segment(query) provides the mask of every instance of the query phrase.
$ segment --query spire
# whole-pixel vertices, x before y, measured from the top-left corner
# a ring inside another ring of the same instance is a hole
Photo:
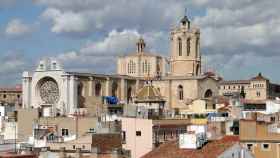
[[[146,45],[144,40],[141,36],[136,44],[137,46],[137,51],[138,53],[143,52],[144,52],[144,49]]]
[[[186,26],[186,24],[189,30],[190,26],[190,21],[187,16],[187,8],[185,8],[185,14],[183,18],[182,18],[180,22],[182,24],[180,25]]]

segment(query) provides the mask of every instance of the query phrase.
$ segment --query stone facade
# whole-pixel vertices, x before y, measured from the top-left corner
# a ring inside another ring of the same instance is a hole
[[[275,99],[275,97],[280,97],[280,85],[274,84],[270,82],[268,78],[263,77],[261,73],[260,72],[257,76],[252,78],[248,80],[244,80],[226,81],[221,81],[219,87],[219,95],[227,96],[238,95],[243,91],[245,96],[245,99],[252,100],[258,100]]]
[[[119,57],[117,63],[117,73],[121,75],[126,75],[136,77],[158,77],[166,74],[165,66],[166,64],[166,60],[164,57],[154,54],[147,52],[146,53],[144,47],[145,49],[146,44],[144,41],[144,39],[140,38],[136,45],[137,45],[137,52],[133,53],[131,53],[128,55]]]
[[[171,110],[175,108],[179,109],[183,109],[195,99],[208,98],[218,94],[218,79],[214,74],[201,74],[201,57],[199,47],[199,30],[192,26],[186,16],[180,21],[180,25],[171,31],[170,43],[171,43],[170,61],[161,56],[146,52],[145,49],[146,44],[141,37],[137,43],[137,47],[136,52],[118,58],[117,63],[117,75],[109,75],[86,73],[72,72],[68,72],[63,69],[55,59],[45,60],[40,61],[39,66],[35,72],[23,72],[23,107],[28,108],[32,107],[37,108],[41,108],[43,115],[48,116],[65,115],[72,114],[82,109],[92,114],[99,114],[103,108],[102,96],[116,96],[120,103],[128,103],[147,80],[151,80],[154,86],[159,90],[161,95],[166,102],[165,110]],[[166,73],[166,68],[170,65],[170,73]],[[181,43],[177,43],[180,38]]]
[[[201,74],[201,66],[200,45],[200,30],[197,28],[191,26],[189,20],[186,15],[181,21],[179,26],[173,28],[170,34],[170,38],[171,58],[170,62],[171,70],[171,74],[174,76],[197,76]]]
[[[0,88],[0,102],[3,103],[14,104],[18,104],[20,105],[22,101],[22,87],[20,86],[15,86],[17,87],[4,88]]]
[[[42,114],[46,116],[50,116],[65,115],[72,114],[82,109],[86,112],[93,114],[95,114],[103,108],[102,103],[102,96],[115,96],[119,98],[120,102],[127,103],[130,99],[135,94],[138,87],[142,85],[143,80],[127,76],[115,75],[108,75],[85,73],[69,72],[65,72],[62,68],[54,70],[50,66],[51,63],[56,63],[53,61],[41,61],[42,67],[48,67],[45,69],[36,70],[36,71],[32,73],[26,72],[23,73],[23,108],[42,108]],[[43,90],[45,85],[48,81],[52,81],[58,87],[58,91],[56,88],[45,88],[48,90]],[[53,95],[53,102],[51,98],[44,99],[43,95],[51,96]],[[43,91],[49,94],[42,94]]]
[[[251,151],[253,155],[257,158],[269,157],[270,158],[278,158],[280,155],[279,148],[280,150],[280,144],[279,146],[280,139],[280,135],[279,133],[271,132],[269,129],[269,125],[271,125],[271,123],[263,122],[265,121],[247,120],[241,120],[240,123],[240,141],[242,145],[250,151]]]

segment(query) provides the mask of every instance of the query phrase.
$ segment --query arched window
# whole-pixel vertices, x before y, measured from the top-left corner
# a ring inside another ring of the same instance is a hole
[[[178,52],[179,56],[182,56],[182,42],[181,38],[178,38]]]
[[[204,98],[209,98],[213,96],[212,90],[208,89],[208,91],[207,89],[204,95]]]
[[[187,56],[191,55],[190,54],[190,40],[192,39],[188,38],[187,41],[187,45],[186,43],[187,47]]]
[[[200,71],[199,73],[199,65],[197,65],[196,70],[196,75],[199,75]]]
[[[149,75],[150,74],[151,66],[151,65],[152,64],[148,63],[147,71]]]
[[[100,84],[99,82],[95,84],[95,96],[97,96],[97,97],[101,95],[101,82]]]
[[[178,90],[178,98],[179,100],[183,100],[184,98],[183,86],[181,85],[179,85],[178,88],[177,92]]]
[[[83,94],[83,84],[80,82],[78,85],[78,93],[77,91],[78,95],[78,96],[82,96]]]
[[[196,58],[198,56],[199,44],[199,38],[197,38],[196,41]]]
[[[132,70],[133,71],[131,72],[136,73],[136,65],[133,61]]]
[[[114,81],[112,84],[112,96],[117,96],[118,86],[118,84]]]
[[[130,103],[132,100],[132,88],[130,86],[127,91],[127,103]]]
[[[145,67],[144,61],[142,64],[142,73],[146,72],[144,71]]]
[[[146,59],[144,62],[144,73],[147,73],[148,71],[148,63]]]
[[[128,73],[134,73],[135,69],[134,71],[135,67],[135,63],[133,61],[129,61],[128,66]]]

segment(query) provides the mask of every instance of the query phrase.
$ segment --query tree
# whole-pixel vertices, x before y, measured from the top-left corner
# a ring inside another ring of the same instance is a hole
[[[244,89],[244,85],[243,87],[242,85],[240,95],[242,98],[245,98],[246,94]]]

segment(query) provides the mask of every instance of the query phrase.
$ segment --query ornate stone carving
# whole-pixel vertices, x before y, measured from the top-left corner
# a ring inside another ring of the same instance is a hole
[[[57,84],[54,80],[50,79],[48,79],[44,81],[43,82],[41,85],[39,91],[40,89],[40,96],[42,100],[45,104],[54,104],[58,102],[59,98],[59,89]]]

